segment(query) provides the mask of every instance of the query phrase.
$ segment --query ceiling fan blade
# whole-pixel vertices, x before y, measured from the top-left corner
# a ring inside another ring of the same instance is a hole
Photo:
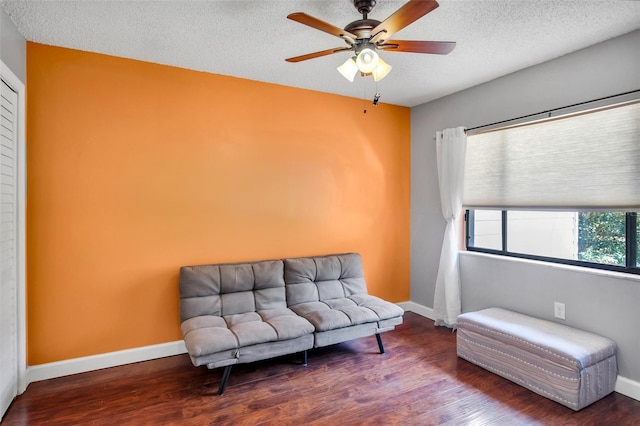
[[[438,7],[440,5],[434,0],[411,0],[404,5],[385,20],[375,27],[371,32],[372,37],[370,41],[374,43],[383,42],[397,32]]]
[[[450,53],[456,47],[456,42],[430,41],[419,41],[397,40],[389,40],[382,44],[376,46],[380,49],[392,52],[407,52],[433,54],[442,54],[442,55]]]
[[[343,36],[347,36],[355,42],[357,36],[333,25],[327,23],[307,14],[300,12],[296,12],[298,13],[293,13],[287,16],[287,18],[292,20],[306,25],[319,30],[344,39],[351,44],[353,44]]]
[[[328,55],[342,51],[351,50],[351,48],[347,47],[339,47],[337,48],[329,49],[299,56],[285,59],[288,62],[298,62]]]

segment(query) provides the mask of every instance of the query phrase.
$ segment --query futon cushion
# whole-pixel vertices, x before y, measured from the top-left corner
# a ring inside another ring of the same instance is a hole
[[[198,357],[207,355],[230,349],[234,349],[238,347],[238,343],[234,334],[228,329],[225,321],[221,317],[211,316],[202,316],[188,319],[181,324],[181,327],[184,338],[185,344],[189,353],[193,357]]]
[[[185,266],[180,269],[180,311],[181,321],[194,317],[206,315],[225,316],[270,309],[287,308],[284,278],[283,264],[282,260],[267,260],[263,261],[242,263],[211,265]]]
[[[289,306],[303,303],[348,297],[353,294],[367,294],[360,255],[355,253],[348,254],[301,258],[284,259],[284,278],[287,294],[287,302]]]
[[[396,305],[373,296],[367,295],[360,254],[350,253],[350,254],[288,259],[284,259],[284,274],[288,306],[296,313],[305,318],[314,325],[316,331],[322,332],[367,323],[375,323],[379,321],[402,316],[404,311]]]
[[[230,315],[224,317],[212,316],[203,316],[191,318],[183,322],[181,326],[186,346],[190,355],[197,357],[213,354],[218,352],[262,343],[294,339],[314,332],[314,326],[305,319],[286,308]]]
[[[226,316],[225,315],[224,319],[232,333],[237,337],[239,347],[274,341],[293,339],[308,334],[313,333],[314,329],[312,325],[306,320],[298,316],[293,312],[285,308],[271,310]]]
[[[306,304],[301,304],[290,307],[291,309],[311,323],[314,327],[316,331],[325,331],[343,327],[347,327],[352,324],[347,314],[339,310],[332,309],[326,304],[319,302]]]
[[[384,300],[377,297],[366,294],[355,294],[349,297],[349,299],[353,300],[357,305],[372,311],[376,314],[379,320],[384,320],[399,317],[404,314],[404,310],[395,304]]]
[[[269,311],[260,311],[259,313],[263,318],[263,320],[273,328],[277,336],[276,340],[284,340],[297,338],[314,332],[314,327],[310,322],[287,309],[288,313],[277,315],[272,315],[273,313]]]

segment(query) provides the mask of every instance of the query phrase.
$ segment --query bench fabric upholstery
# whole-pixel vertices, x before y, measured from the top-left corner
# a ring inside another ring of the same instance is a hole
[[[458,356],[577,411],[613,392],[617,375],[616,344],[611,340],[589,332],[499,308],[489,308],[480,311],[466,313],[459,316],[457,322],[457,352]]]

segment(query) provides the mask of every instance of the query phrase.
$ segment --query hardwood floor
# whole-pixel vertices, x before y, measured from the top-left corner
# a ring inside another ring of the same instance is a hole
[[[432,320],[407,312],[402,326],[382,336],[387,354],[380,355],[374,336],[309,352],[309,366],[296,365],[299,357],[286,357],[245,365],[234,366],[224,396],[217,396],[217,390],[222,371],[193,367],[186,355],[177,356],[33,383],[13,403],[4,418],[2,425],[252,425],[268,424],[289,425],[580,425],[640,425],[640,401],[614,393],[578,412],[573,411],[456,357],[455,334],[447,329],[434,327]]]

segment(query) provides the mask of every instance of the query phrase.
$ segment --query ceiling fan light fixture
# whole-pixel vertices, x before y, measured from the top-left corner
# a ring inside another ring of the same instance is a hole
[[[378,64],[374,70],[372,72],[375,81],[377,82],[381,80],[391,71],[392,67],[381,58],[379,58]]]
[[[431,0],[418,1],[414,0],[409,0],[382,22],[374,19],[369,19],[368,15],[376,4],[378,0],[351,0],[358,11],[363,17],[350,23],[343,28],[335,26],[302,12],[291,13],[286,18],[337,37],[348,45],[284,59],[288,62],[299,62],[332,54],[345,51],[352,51],[355,56],[350,58],[337,69],[348,81],[353,82],[358,70],[363,77],[372,75],[377,82],[383,79],[390,71],[392,67],[381,59],[376,51],[389,49],[398,52],[404,52],[447,55],[455,48],[456,42],[439,41],[399,40],[391,38],[394,34],[431,12],[439,6],[437,1]]]
[[[358,69],[361,73],[367,74],[373,72],[376,68],[380,59],[377,53],[373,50],[369,48],[365,48],[360,51],[357,56],[355,61]]]
[[[350,58],[343,64],[337,68],[337,69],[343,77],[353,83],[355,76],[359,70],[356,64],[355,56]]]

